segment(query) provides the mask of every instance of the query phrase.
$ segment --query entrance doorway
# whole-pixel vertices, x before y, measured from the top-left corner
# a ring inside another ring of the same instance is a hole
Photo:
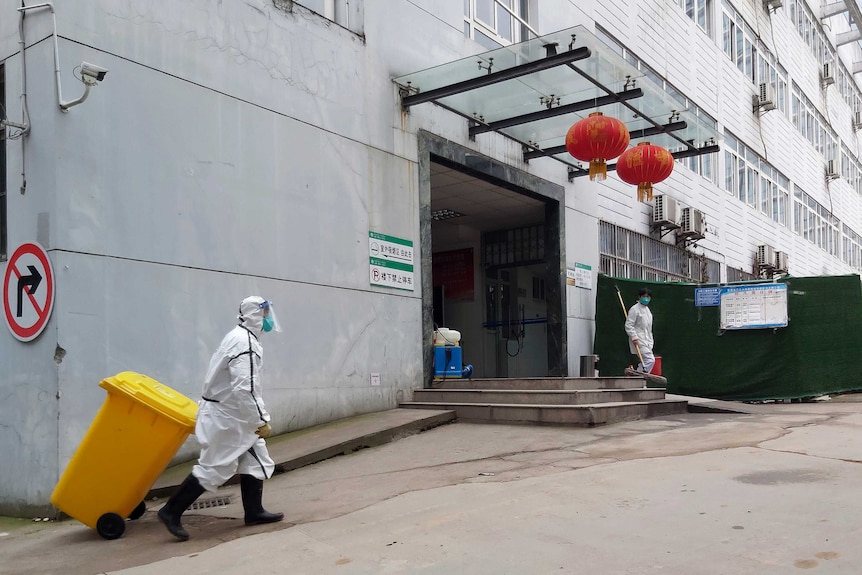
[[[560,208],[557,200],[539,196],[448,163],[432,159],[430,176],[433,319],[434,325],[460,331],[463,362],[474,366],[473,377],[542,377],[559,374],[561,329],[558,310],[562,309],[562,288],[549,289],[548,285],[561,282],[560,238],[558,217]]]

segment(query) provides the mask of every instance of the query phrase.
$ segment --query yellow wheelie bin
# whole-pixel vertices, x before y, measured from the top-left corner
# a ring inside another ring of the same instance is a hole
[[[145,496],[194,428],[197,414],[197,402],[143,374],[127,371],[102,380],[99,385],[107,391],[107,397],[52,493],[51,502],[56,508],[94,529],[105,539],[117,539],[124,533],[126,518],[137,519],[146,511]]]

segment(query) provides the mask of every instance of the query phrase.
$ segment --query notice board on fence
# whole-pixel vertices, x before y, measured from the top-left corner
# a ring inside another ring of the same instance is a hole
[[[787,288],[786,284],[758,284],[752,285],[722,287],[720,293],[720,330],[758,329],[784,327],[788,326],[788,319]]]

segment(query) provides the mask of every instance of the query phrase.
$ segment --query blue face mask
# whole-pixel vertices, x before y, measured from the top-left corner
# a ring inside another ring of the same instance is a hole
[[[262,327],[264,332],[269,332],[273,330],[274,324],[272,317],[268,316],[267,316],[263,318],[263,323]]]
[[[651,299],[650,297],[645,297],[647,296],[639,298],[639,302],[643,305],[647,305],[650,303]]]

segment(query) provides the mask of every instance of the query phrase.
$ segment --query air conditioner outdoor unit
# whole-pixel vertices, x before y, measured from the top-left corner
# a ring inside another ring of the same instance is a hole
[[[781,251],[774,251],[775,261],[774,266],[776,271],[784,272],[788,272],[788,253]]]
[[[754,111],[760,109],[767,111],[775,109],[775,99],[773,87],[767,83],[761,83],[757,94],[753,95],[753,105]]]
[[[676,225],[679,219],[679,212],[678,205],[675,199],[665,194],[661,194],[654,197],[654,204],[652,220],[654,224],[669,224]]]
[[[829,63],[826,63],[823,65],[821,82],[824,87],[829,85],[834,84],[833,64]]]
[[[757,247],[756,258],[756,262],[759,267],[767,267],[771,268],[774,267],[775,261],[775,251],[772,246],[764,244]]]
[[[832,159],[827,161],[826,172],[826,179],[831,180],[839,178],[840,176],[837,170],[836,161]]]
[[[698,236],[703,239],[705,230],[705,224],[703,215],[701,211],[691,207],[687,207],[682,210],[681,233],[691,236]]]
[[[764,0],[764,6],[768,9],[775,10],[781,7],[782,7],[783,3],[782,0]]]

